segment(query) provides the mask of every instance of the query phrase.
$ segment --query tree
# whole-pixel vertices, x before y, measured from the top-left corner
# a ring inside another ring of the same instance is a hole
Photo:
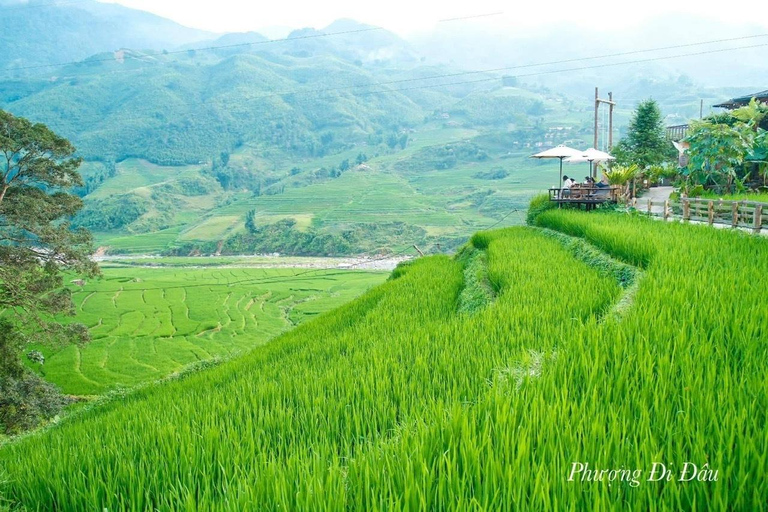
[[[642,171],[654,165],[659,165],[673,158],[675,153],[673,145],[666,138],[662,115],[657,103],[653,100],[647,100],[640,103],[632,116],[628,130],[627,136],[620,141],[615,151],[618,164],[625,165],[636,164]]]
[[[692,185],[713,186],[725,189],[731,193],[734,181],[742,178],[745,160],[753,147],[755,139],[755,133],[749,125],[742,123],[738,123],[732,126],[725,124],[720,124],[705,120],[693,123],[690,134],[685,140],[691,145],[688,151],[690,158],[688,166],[689,178]]]
[[[768,117],[768,106],[759,102],[754,98],[752,98],[749,104],[734,110],[731,114],[733,118],[746,124],[757,133],[760,130],[762,125]]]
[[[90,277],[98,275],[98,267],[91,259],[91,235],[84,229],[72,229],[69,220],[82,206],[81,198],[66,191],[84,184],[77,170],[82,160],[74,157],[75,149],[67,140],[58,136],[44,125],[36,124],[0,110],[0,316],[2,320],[0,342],[3,364],[0,368],[0,430],[13,431],[29,427],[58,409],[55,395],[48,386],[23,366],[20,357],[24,345],[30,341],[87,341],[88,330],[80,324],[61,325],[49,320],[52,314],[74,314],[74,307],[69,290],[63,286],[63,272],[70,272]]]
[[[387,145],[390,149],[394,149],[398,144],[399,142],[399,138],[397,132],[393,132],[388,135],[386,141]]]
[[[245,226],[248,232],[253,234],[258,232],[258,228],[255,220],[256,214],[256,210],[249,210],[246,215]]]

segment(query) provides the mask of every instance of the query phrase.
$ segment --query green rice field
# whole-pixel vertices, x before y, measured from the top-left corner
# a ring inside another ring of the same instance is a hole
[[[93,340],[84,346],[70,345],[64,348],[38,347],[47,357],[40,371],[48,380],[60,386],[65,393],[76,395],[94,395],[118,387],[131,386],[164,377],[191,364],[234,355],[260,345],[289,328],[352,299],[385,279],[386,273],[374,272],[325,270],[230,268],[223,267],[209,269],[165,268],[105,268],[103,279],[72,287],[78,316],[69,320],[87,324]]]
[[[141,388],[117,401],[83,410],[47,429],[0,447],[0,494],[9,505],[34,510],[691,510],[764,510],[768,493],[768,317],[765,313],[768,266],[768,240],[740,233],[616,214],[554,210],[539,215],[536,225],[478,233],[456,257],[430,256],[399,266],[387,281],[351,302],[320,315],[239,358],[175,380]],[[242,305],[263,292],[222,293],[209,302],[232,327],[250,330]],[[108,310],[117,290],[142,296],[118,280],[93,309]],[[112,336],[133,335],[143,324],[137,315],[108,331]],[[617,479],[585,477],[585,467],[625,475]],[[672,476],[653,480],[652,469],[662,463]],[[201,326],[176,326],[186,336],[198,336]],[[696,464],[696,475],[688,479],[687,464]],[[172,329],[161,322],[145,329]]]

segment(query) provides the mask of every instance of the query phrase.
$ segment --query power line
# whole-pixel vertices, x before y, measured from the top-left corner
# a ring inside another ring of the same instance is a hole
[[[381,85],[414,81],[490,73],[537,67],[611,58],[662,51],[760,38],[768,37],[768,33],[752,35],[718,39],[682,44],[628,51],[592,56],[517,65],[479,70],[466,71],[382,82]],[[204,51],[265,44],[288,41],[380,30],[384,29],[380,27],[371,27],[357,30],[323,34],[315,34],[256,42],[207,47],[149,54],[143,54],[136,56],[129,54],[123,57],[141,61],[145,57],[150,57],[188,53],[194,51]],[[32,66],[25,68],[15,68],[14,70],[61,66],[85,63],[116,61],[116,57],[85,60],[53,65]],[[141,71],[143,68],[134,68],[129,70],[111,71],[104,73],[98,73],[82,74],[60,77],[61,80],[99,74],[109,74],[121,72],[131,72]],[[462,18],[456,18],[445,21],[450,21],[473,18],[478,16],[470,16]],[[369,84],[360,84],[349,87],[365,87]],[[499,14],[495,13],[481,16],[487,16]]]
[[[612,67],[653,62],[681,58],[706,55],[766,47],[768,43],[727,48],[721,48],[696,52],[654,57],[625,61],[534,72],[514,75],[517,78],[521,78]],[[281,97],[328,93],[358,89],[364,87],[380,87],[397,83],[409,82],[480,73],[482,71],[476,71],[433,76],[429,77],[395,80],[364,85],[360,84],[340,87],[313,89],[296,89],[259,95],[243,100],[249,102]],[[424,89],[445,88],[454,86],[484,83],[497,81],[501,78],[497,76],[479,79],[413,86],[411,87],[364,91],[356,93],[357,97],[375,94],[387,94]],[[83,121],[89,119],[105,120],[105,114],[94,114],[93,117],[66,115],[67,120]],[[229,112],[244,108],[243,101],[235,105],[218,104],[227,108]],[[188,107],[213,104],[209,102],[196,101],[183,103]],[[120,116],[118,120],[145,119],[141,116]],[[157,109],[132,109],[132,114],[143,110],[154,113],[159,113]],[[188,114],[184,119],[192,119],[197,116],[205,115],[204,113]],[[590,57],[578,60],[591,60],[598,57]],[[520,67],[531,67],[536,65],[531,64]]]
[[[519,209],[514,209],[512,210],[511,210],[500,219],[489,226],[482,229],[482,231],[486,231],[491,229],[499,225],[500,224],[510,216],[514,213],[522,211]]]
[[[121,58],[125,59],[142,60],[147,57],[154,57],[171,55],[188,54],[194,52],[199,52],[246,47],[260,46],[284,42],[290,42],[311,39],[324,38],[342,35],[348,35],[381,31],[387,31],[384,27],[375,26],[336,32],[319,32],[303,35],[288,36],[288,37],[224,45],[219,45],[167,51],[144,53],[138,56],[131,54],[124,54]],[[52,64],[45,64],[25,66],[12,68],[10,72],[68,66],[84,63],[112,62],[118,59],[114,56],[109,57],[96,58]],[[450,22],[497,15],[502,13],[491,13],[441,20],[437,22]],[[314,29],[298,29],[302,30],[316,30]]]
[[[141,60],[146,57],[155,57],[169,55],[188,54],[192,52],[205,51],[209,51],[221,49],[229,49],[239,47],[264,45],[282,42],[332,37],[333,36],[355,34],[385,30],[381,27],[369,27],[365,28],[329,33],[317,33],[283,38],[226,45],[204,47],[170,51],[147,53],[143,53],[138,57],[132,54],[125,54],[120,58],[136,60]],[[11,71],[17,71],[67,66],[85,63],[112,62],[118,60],[114,55],[110,57],[95,58],[78,61],[73,61],[61,63],[36,65],[13,68]]]

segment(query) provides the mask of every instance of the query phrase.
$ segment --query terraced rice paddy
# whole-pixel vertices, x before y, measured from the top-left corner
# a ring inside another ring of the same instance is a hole
[[[178,380],[142,389],[120,401],[86,411],[42,432],[0,449],[0,492],[8,501],[36,510],[572,510],[764,510],[768,493],[768,366],[768,318],[765,313],[768,242],[737,233],[659,222],[635,217],[552,211],[539,216],[538,223],[562,235],[522,227],[478,234],[457,258],[427,257],[398,268],[390,280],[350,303],[304,324],[239,359]],[[641,471],[639,478],[604,481],[570,479],[575,462],[596,469]],[[716,481],[678,481],[686,461],[718,472]],[[647,480],[654,463],[664,463],[676,477],[653,482]]]
[[[41,368],[47,379],[57,384],[67,393],[77,395],[94,395],[119,386],[129,386],[161,378],[190,364],[245,351],[306,320],[350,300],[385,279],[386,273],[318,270],[225,268],[201,269],[109,268],[104,270],[104,278],[81,287],[72,286],[78,315],[73,319],[90,327],[93,342],[81,347],[73,345],[56,351],[41,346],[48,360]]]

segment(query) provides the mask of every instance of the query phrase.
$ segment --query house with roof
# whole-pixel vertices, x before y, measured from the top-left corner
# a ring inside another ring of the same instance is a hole
[[[768,89],[760,92],[735,98],[719,104],[713,105],[713,107],[733,110],[748,105],[753,98],[759,102],[764,104],[768,104]]]

